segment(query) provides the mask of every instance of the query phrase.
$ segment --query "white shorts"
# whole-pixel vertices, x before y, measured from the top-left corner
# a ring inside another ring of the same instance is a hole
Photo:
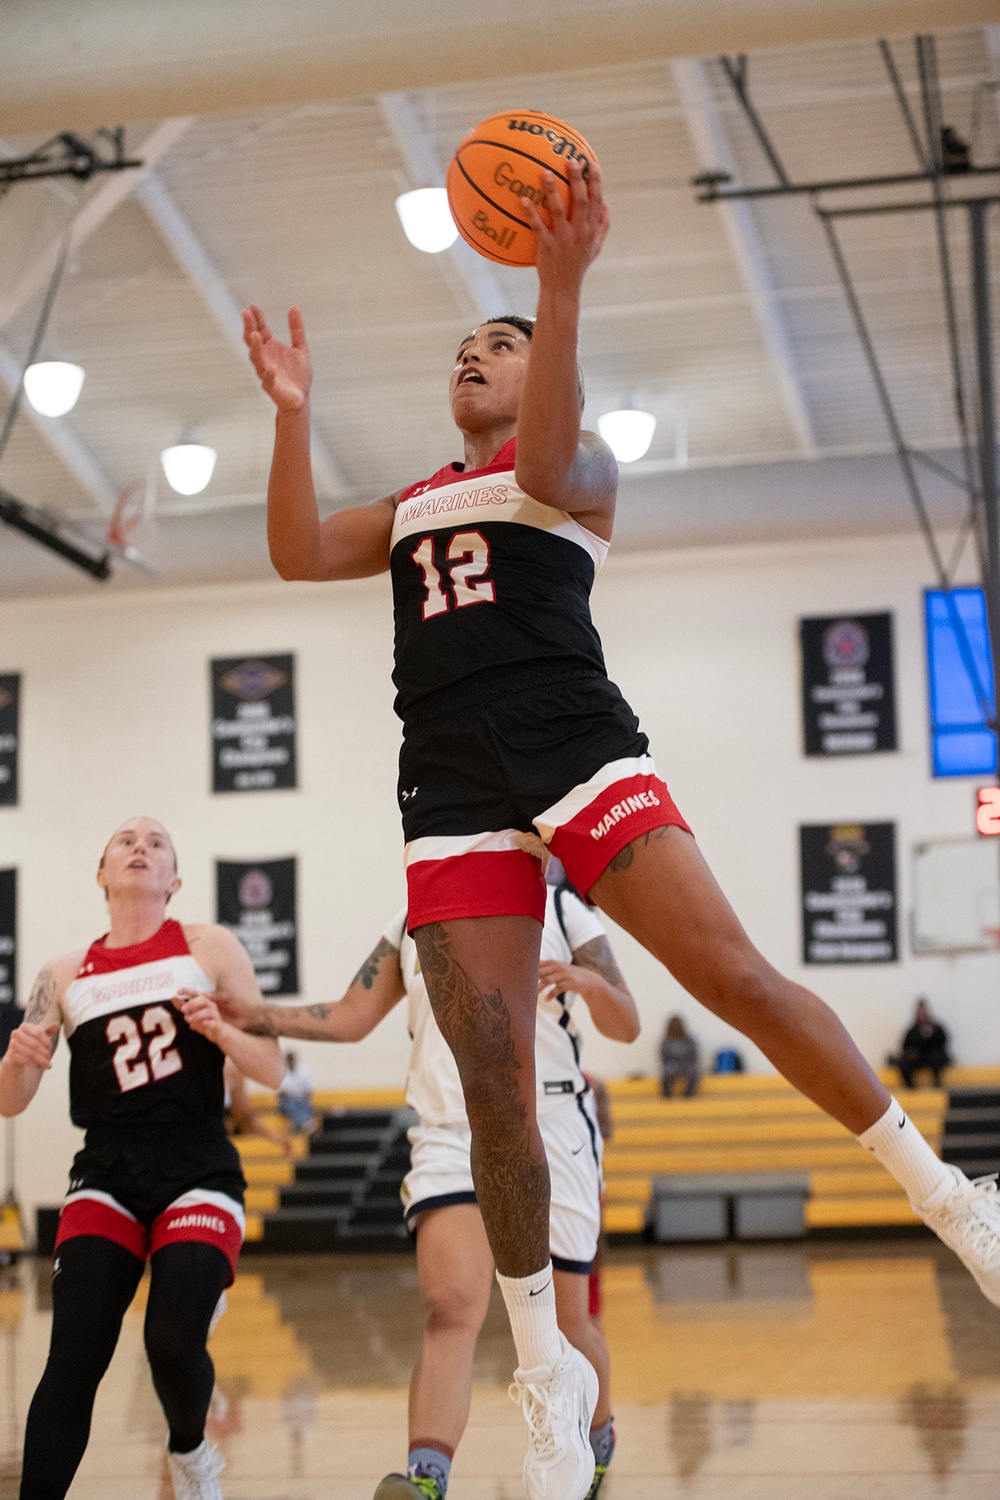
[[[600,1201],[603,1182],[601,1166],[602,1146],[592,1094],[589,1090],[574,1101],[539,1115],[539,1125],[549,1166],[551,1186],[550,1245],[553,1266],[559,1270],[588,1275],[596,1254],[600,1225]],[[476,1202],[470,1163],[471,1134],[467,1124],[443,1125],[419,1125],[410,1129],[411,1168],[402,1184],[401,1193],[406,1221],[411,1225],[418,1214],[458,1204]]]

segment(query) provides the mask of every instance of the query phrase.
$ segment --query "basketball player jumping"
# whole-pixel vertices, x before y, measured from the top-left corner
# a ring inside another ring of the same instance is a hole
[[[937,1157],[873,1073],[834,1013],[814,995],[780,975],[755,949],[716,883],[648,754],[648,740],[606,672],[588,596],[611,539],[617,470],[608,447],[582,428],[577,346],[582,283],[609,227],[599,174],[569,163],[570,212],[550,193],[551,228],[526,198],[523,209],[537,236],[538,305],[535,323],[499,316],[462,340],[450,378],[451,411],[464,440],[464,459],[385,499],[319,519],[310,468],[308,399],[312,373],[301,314],[289,313],[290,346],[274,338],[257,306],[244,314],[252,363],[278,410],[268,505],[269,552],[279,573],[287,579],[333,580],[391,571],[394,594],[396,707],[405,725],[398,786],[405,838],[409,920],[436,1016],[460,1069],[471,1130],[475,1186],[519,1354],[517,1388],[530,1429],[524,1479],[531,1500],[583,1500],[594,1462],[585,1439],[596,1388],[593,1372],[558,1338],[548,1252],[548,1176],[535,1116],[533,1044],[545,845],[560,858],[572,883],[661,960],[692,995],[754,1042],[795,1086],[844,1124],[901,1181],[918,1212],[961,1257],[990,1299],[1000,1304],[1000,1212],[994,1183],[972,1182]]]
[[[494,1266],[476,1199],[470,1159],[471,1139],[458,1070],[433,1016],[414,942],[406,933],[405,909],[393,919],[340,1000],[312,1006],[260,1005],[218,993],[213,997],[227,1020],[264,1035],[353,1043],[369,1035],[406,994],[412,1045],[405,1097],[420,1121],[410,1132],[411,1168],[401,1187],[406,1220],[416,1238],[417,1268],[425,1321],[421,1352],[410,1383],[408,1473],[388,1475],[378,1487],[374,1500],[444,1500],[454,1455],[469,1416],[475,1346],[487,1312]],[[597,1470],[587,1500],[597,1496],[615,1446],[609,1391],[610,1361],[602,1333],[588,1312],[589,1277],[599,1241],[602,1143],[592,1092],[580,1068],[581,1039],[572,1016],[573,1002],[582,991],[597,1030],[616,1040],[630,1043],[639,1033],[638,1013],[596,914],[567,889],[548,887],[542,936],[536,1055],[538,1120],[551,1180],[550,1239],[557,1318],[561,1333],[597,1368],[601,1390],[589,1433]]]
[[[217,925],[183,926],[165,917],[168,900],[181,886],[171,837],[156,820],[139,816],[116,830],[101,858],[96,878],[108,898],[110,930],[88,948],[47,964],[35,981],[23,1023],[13,1033],[0,1069],[0,1115],[17,1115],[29,1105],[52,1058],[61,1027],[70,1047],[70,1103],[73,1122],[86,1130],[85,1144],[75,1158],[58,1228],[53,1276],[53,1322],[48,1363],[30,1406],[24,1446],[20,1500],[63,1500],[87,1446],[93,1404],[148,1258],[152,1267],[144,1340],[155,1386],[169,1425],[168,1464],[177,1500],[222,1500],[218,1480],[223,1461],[203,1434],[215,1377],[206,1343],[214,1313],[233,1274],[244,1231],[243,1173],[223,1124],[223,1068],[225,1056],[263,1085],[277,1088],[284,1071],[278,1043],[227,1025],[204,993],[182,1013],[171,1003],[180,990],[224,988],[252,1002],[261,999],[249,958],[233,935]]]

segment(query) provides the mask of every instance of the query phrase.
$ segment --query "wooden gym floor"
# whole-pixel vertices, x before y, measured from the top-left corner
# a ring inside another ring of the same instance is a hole
[[[1000,1495],[1000,1312],[987,1305],[958,1263],[923,1233],[916,1237],[789,1246],[613,1250],[605,1270],[606,1328],[613,1359],[619,1451],[603,1493],[610,1500],[991,1500]],[[260,1257],[247,1260],[212,1344],[219,1382],[210,1431],[229,1461],[222,1483],[227,1500],[370,1500],[375,1482],[405,1455],[405,1388],[420,1333],[414,1261],[409,1257]],[[162,1464],[163,1425],[141,1349],[141,1288],[97,1403],[91,1445],[70,1496],[80,1500],[170,1500]],[[454,1468],[452,1500],[520,1500],[521,1419],[505,1397],[514,1352],[496,1299],[478,1350],[472,1422]],[[28,1258],[0,1277],[0,1500],[16,1496],[17,1455],[28,1402],[44,1362],[48,1335],[48,1265]]]

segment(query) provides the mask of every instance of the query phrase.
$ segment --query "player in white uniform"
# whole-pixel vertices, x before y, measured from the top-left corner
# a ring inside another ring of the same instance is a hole
[[[413,940],[406,932],[406,912],[400,910],[340,1001],[306,1007],[235,1004],[227,996],[214,996],[226,1018],[256,1031],[302,1039],[356,1041],[368,1035],[405,994],[412,1047],[405,1097],[420,1119],[411,1132],[411,1168],[401,1188],[406,1219],[416,1236],[419,1281],[426,1319],[422,1348],[410,1386],[408,1475],[388,1475],[376,1492],[377,1500],[444,1500],[452,1457],[469,1418],[474,1348],[488,1308],[494,1265],[474,1190],[470,1155],[472,1141],[458,1068],[434,1018]],[[548,889],[542,940],[536,1042],[537,1108],[551,1182],[550,1239],[556,1307],[561,1332],[597,1369],[601,1390],[590,1425],[596,1473],[589,1495],[596,1496],[615,1445],[609,1394],[609,1357],[601,1332],[588,1311],[589,1276],[600,1231],[601,1142],[591,1090],[580,1069],[580,1037],[572,1017],[573,1003],[582,995],[598,1030],[617,1041],[630,1042],[639,1034],[639,1016],[596,914],[567,888]]]

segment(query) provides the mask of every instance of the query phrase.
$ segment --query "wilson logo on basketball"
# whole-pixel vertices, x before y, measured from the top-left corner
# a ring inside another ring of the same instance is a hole
[[[599,840],[618,822],[644,809],[660,805],[660,799],[651,791],[644,791],[629,796],[613,806],[600,822],[590,830],[592,839]]]
[[[589,163],[588,157],[570,142],[568,138],[551,129],[547,128],[537,121],[509,119],[507,129],[544,137],[550,143],[553,154],[577,160],[583,167],[585,171]]]

